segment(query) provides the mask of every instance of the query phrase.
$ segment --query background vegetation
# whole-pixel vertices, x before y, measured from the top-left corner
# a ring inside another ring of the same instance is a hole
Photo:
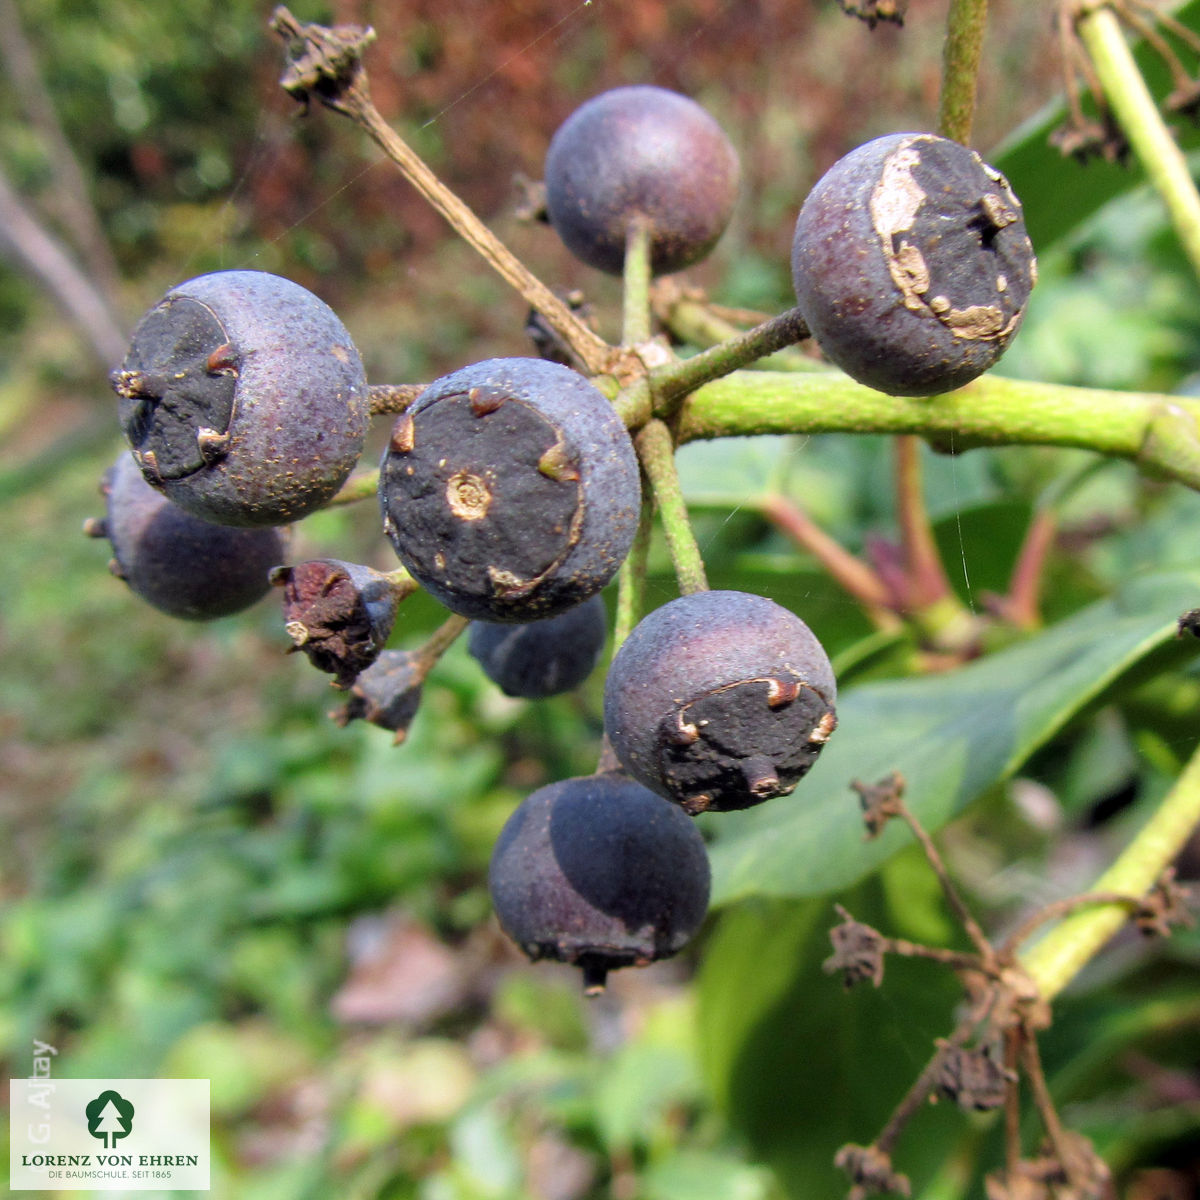
[[[573,972],[520,961],[491,923],[484,877],[493,837],[517,800],[538,784],[594,768],[599,734],[599,678],[576,696],[530,705],[501,698],[458,647],[439,667],[405,748],[370,727],[339,730],[323,716],[337,697],[288,646],[273,603],[203,628],[181,625],[144,608],[104,572],[103,548],[77,532],[100,508],[96,481],[121,448],[102,359],[13,259],[0,273],[0,678],[0,1063],[8,1076],[29,1074],[33,1037],[55,1044],[60,1074],[211,1078],[219,1197],[419,1197],[423,1200],[744,1200],[837,1195],[836,1146],[871,1137],[950,1023],[955,990],[920,963],[891,966],[884,990],[849,994],[822,972],[835,898],[895,935],[955,943],[934,878],[909,850],[880,861],[856,841],[791,840],[767,884],[750,887],[729,865],[754,821],[728,835],[723,900],[695,955],[614,978],[607,997],[584,1004]],[[1155,804],[1197,744],[1195,654],[1165,637],[1164,622],[1197,603],[1200,496],[1079,452],[1027,448],[927,458],[927,497],[959,597],[976,612],[1005,590],[1031,512],[1052,502],[1057,526],[1040,617],[1055,636],[1022,658],[983,659],[948,726],[945,692],[872,692],[870,686],[917,671],[911,640],[874,641],[864,612],[754,509],[767,487],[790,497],[853,551],[896,536],[885,440],[826,436],[687,447],[679,457],[713,583],[766,593],[794,607],[817,631],[880,732],[878,771],[996,750],[970,698],[993,684],[1025,723],[1013,768],[942,830],[949,859],[990,928],[1004,928],[1029,904],[1086,888]],[[19,18],[98,215],[107,252],[81,246],[48,143],[10,64],[0,85],[0,168],[127,325],[171,283],[209,269],[249,265],[289,275],[329,300],[355,335],[373,380],[417,381],[489,355],[528,353],[522,309],[353,131],[320,111],[303,120],[276,85],[281,62],[260,3],[19,0]],[[380,37],[367,59],[377,103],[545,280],[584,288],[608,334],[620,318],[615,285],[573,262],[548,231],[514,218],[514,171],[537,179],[549,135],[582,98],[622,82],[651,82],[688,92],[714,111],[742,153],[746,187],[732,228],[709,261],[686,278],[724,304],[776,312],[790,304],[786,256],[798,203],[826,165],[869,135],[934,123],[945,5],[914,0],[905,29],[867,28],[825,3],[642,0],[641,4],[414,0],[298,7],[300,18],[374,24]],[[1196,393],[1200,361],[1200,292],[1154,199],[1106,164],[1073,167],[1044,146],[1052,120],[1018,136],[1060,86],[1043,5],[994,5],[975,143],[1006,168],[1025,202],[1043,273],[1028,321],[1001,372],[1064,383]],[[1061,1002],[1043,1049],[1056,1096],[1140,1200],[1200,1189],[1200,938],[1193,929],[1154,946],[1124,937]],[[994,1128],[943,1107],[924,1114],[899,1160],[926,1197],[974,1196],[999,1150]],[[306,520],[293,556],[325,553],[391,567],[374,515],[355,507]],[[407,602],[394,643],[414,643],[439,620],[435,604]],[[1093,662],[1086,684],[1055,700],[1047,663]],[[675,594],[666,557],[656,547],[650,591],[657,602]],[[808,811],[804,785],[772,817]]]

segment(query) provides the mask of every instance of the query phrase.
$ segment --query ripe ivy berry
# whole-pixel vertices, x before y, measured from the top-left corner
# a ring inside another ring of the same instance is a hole
[[[1019,202],[1004,177],[962,144],[932,134],[902,133],[878,138],[852,151],[829,169],[805,200],[796,225],[792,253],[792,273],[799,308],[825,356],[859,382],[894,395],[929,395],[962,386],[993,365],[1010,343],[1022,321],[1036,276],[1036,264]]]
[[[631,546],[640,507],[639,471],[630,437],[608,400],[585,378],[563,365],[532,358],[502,358],[477,363],[432,383],[397,421],[381,465],[379,492],[385,531],[405,567],[433,595],[461,616],[496,622],[525,622],[555,615],[593,596],[612,578]]]
[[[212,273],[179,284],[143,316],[135,330],[124,364],[110,376],[119,398],[120,422],[146,480],[174,502],[207,521],[238,526],[277,525],[293,522],[322,506],[344,482],[361,454],[368,418],[368,390],[361,359],[340,319],[318,297],[292,281],[260,271],[237,270]]]

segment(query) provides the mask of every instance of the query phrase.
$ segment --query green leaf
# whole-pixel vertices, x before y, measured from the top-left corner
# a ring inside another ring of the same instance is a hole
[[[750,902],[725,912],[706,948],[699,979],[699,1041],[704,1072],[720,1110],[757,1160],[774,1168],[788,1197],[838,1197],[848,1191],[847,1177],[833,1165],[837,1148],[848,1142],[866,1144],[875,1137],[933,1052],[935,1038],[948,1034],[959,986],[951,973],[928,963],[888,959],[883,987],[859,986],[847,993],[840,980],[825,973],[821,965],[831,952],[829,929],[838,921],[828,900]],[[896,1168],[911,1175],[918,1197],[936,1166],[950,1156],[967,1123],[951,1103],[925,1107],[897,1147]],[[871,880],[844,900],[854,916],[891,934],[905,931],[877,880]]]
[[[716,905],[749,896],[797,897],[822,895],[848,886],[872,870],[911,837],[897,822],[875,841],[866,842],[851,781],[874,782],[897,769],[907,781],[906,800],[927,828],[934,830],[994,784],[1010,776],[1077,713],[1140,660],[1175,636],[1178,613],[1194,607],[1200,594],[1200,570],[1145,576],[1030,639],[948,674],[865,685],[850,692],[838,703],[839,727],[817,764],[792,797],[710,820],[717,839],[711,850]]]
[[[1145,182],[1145,173],[1134,163],[1125,167],[1092,158],[1085,165],[1066,157],[1048,142],[1051,134],[1063,122],[1067,108],[1061,100],[1048,105],[987,156],[992,165],[1005,174],[1024,207],[1027,227],[1036,252],[1045,252],[1054,243],[1077,229],[1107,202]],[[1135,56],[1153,96],[1159,101],[1172,90],[1171,76],[1160,58],[1142,42],[1135,46]],[[1176,134],[1183,149],[1190,151],[1200,147],[1200,129],[1194,124],[1176,124]],[[1200,0],[1192,0],[1178,9],[1175,17],[1193,29],[1200,20]]]
[[[770,1174],[760,1167],[751,1166],[717,1154],[686,1149],[650,1166],[642,1178],[642,1193],[646,1200],[766,1200],[771,1194]]]

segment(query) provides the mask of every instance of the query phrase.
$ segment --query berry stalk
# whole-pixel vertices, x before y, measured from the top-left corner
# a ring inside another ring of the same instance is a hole
[[[987,18],[988,0],[952,0],[948,17],[946,41],[944,46],[942,87],[939,102],[938,132],[965,145],[970,142],[976,104],[978,78],[982,47]]]
[[[684,396],[705,384],[754,363],[778,350],[807,338],[810,332],[798,308],[793,308],[749,330],[739,334],[690,358],[654,369],[650,376],[650,386],[658,415],[669,415]]]
[[[652,488],[681,591],[685,594],[707,590],[708,586],[703,560],[690,523],[675,464],[675,445],[670,430],[661,420],[656,418],[649,421],[634,440],[641,463]]]
[[[624,263],[623,284],[623,321],[622,344],[628,347],[637,346],[649,341],[651,334],[650,291],[651,275],[650,244],[650,228],[644,218],[635,216],[629,223]]]

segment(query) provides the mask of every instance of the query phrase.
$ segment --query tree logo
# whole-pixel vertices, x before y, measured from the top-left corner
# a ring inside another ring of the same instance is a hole
[[[103,1141],[106,1149],[113,1149],[116,1141],[129,1135],[132,1129],[134,1105],[112,1089],[103,1092],[84,1107],[90,1135]]]

